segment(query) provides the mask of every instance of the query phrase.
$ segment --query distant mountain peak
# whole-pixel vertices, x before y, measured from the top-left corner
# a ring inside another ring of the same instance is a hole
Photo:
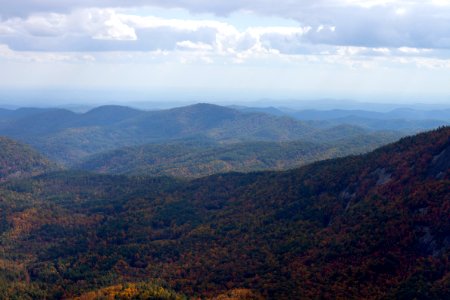
[[[111,113],[130,112],[139,112],[141,111],[127,106],[115,105],[104,105],[92,109],[85,113],[86,114],[92,114],[107,113]]]
[[[186,106],[171,109],[170,111],[188,111],[205,112],[209,112],[207,111],[214,112],[230,112],[237,113],[239,112],[235,109],[227,107],[214,104],[206,103],[199,103]]]

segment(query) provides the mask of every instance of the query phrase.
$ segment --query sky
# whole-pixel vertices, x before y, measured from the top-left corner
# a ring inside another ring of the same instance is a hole
[[[450,103],[450,0],[219,0],[9,0],[0,0],[0,91],[102,91],[140,94],[160,98],[202,97],[207,99],[321,99],[326,98],[400,102]]]

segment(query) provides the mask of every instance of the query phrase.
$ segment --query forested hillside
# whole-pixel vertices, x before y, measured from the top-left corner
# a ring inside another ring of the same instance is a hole
[[[400,108],[385,112],[380,112],[361,110],[345,110],[341,109],[325,110],[307,109],[309,110],[279,109],[271,107],[265,108],[239,107],[235,107],[244,112],[262,112],[277,116],[288,116],[302,121],[311,122],[317,126],[325,126],[352,125],[364,128],[370,130],[397,130],[412,133],[412,132],[428,130],[441,126],[450,125],[450,109],[432,110],[417,110],[406,108]]]
[[[129,147],[89,156],[81,162],[72,166],[72,168],[108,174],[143,174],[155,176],[168,176],[188,178],[192,178],[233,171],[244,172],[263,170],[283,170],[295,168],[316,161],[367,152],[396,139],[392,135],[370,134],[361,135],[330,142],[324,141],[320,142],[248,142],[220,145],[210,142],[199,141],[181,142],[175,142],[163,144],[150,144],[142,146]]]
[[[450,173],[450,128],[446,127],[401,140],[367,154],[323,161],[290,171],[220,174],[191,181],[176,181],[170,178],[131,177],[67,172],[50,173],[29,179],[11,180],[0,186],[1,225],[0,230],[0,295],[5,298],[16,295],[22,299],[70,297],[109,293],[117,295],[122,290],[129,288],[137,293],[136,286],[148,284],[147,288],[186,296],[212,298],[220,295],[236,299],[448,299],[450,278]]]
[[[208,104],[198,104],[189,106],[157,111],[143,111],[121,106],[103,106],[81,114],[63,109],[21,109],[14,111],[4,111],[0,124],[0,134],[29,144],[56,162],[68,165],[73,164],[90,155],[125,147],[136,146],[151,143],[163,144],[169,142],[191,140],[202,142],[215,142],[219,144],[227,144],[256,141],[270,141],[274,142],[289,141],[318,142],[318,143],[339,141],[343,139],[357,138],[362,135],[369,135],[373,133],[357,126],[342,125],[336,126],[319,125],[301,121],[285,116],[280,117],[261,113],[246,113],[230,108]],[[385,144],[405,134],[401,132],[378,132],[378,138],[386,137]]]
[[[0,137],[0,181],[3,181],[9,178],[30,176],[39,174],[54,169],[56,166],[47,159],[31,148],[25,145],[4,137]]]

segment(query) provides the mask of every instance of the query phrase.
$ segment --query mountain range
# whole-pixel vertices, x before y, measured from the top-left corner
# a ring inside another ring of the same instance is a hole
[[[67,165],[75,164],[87,156],[124,147],[137,146],[150,143],[163,144],[168,142],[192,140],[200,142],[214,142],[218,144],[232,144],[244,142],[280,142],[295,141],[319,143],[347,140],[365,135],[371,136],[386,137],[386,143],[405,135],[408,131],[401,131],[385,126],[379,130],[368,129],[350,124],[327,121],[301,121],[288,116],[278,116],[257,112],[242,112],[235,109],[209,104],[198,104],[189,106],[159,111],[145,111],[119,106],[105,106],[96,108],[84,113],[76,113],[63,109],[36,109],[0,110],[0,134],[31,145],[49,158],[59,163]]]
[[[405,108],[399,108],[384,112],[360,110],[346,110],[342,109],[324,110],[307,109],[305,110],[295,110],[287,108],[263,107],[256,107],[234,106],[234,108],[243,112],[264,113],[279,116],[288,116],[306,122],[313,122],[314,126],[324,127],[335,126],[344,124],[358,126],[368,130],[391,130],[402,131],[412,133],[417,131],[433,129],[439,126],[450,125],[450,109],[434,110],[420,110]]]
[[[159,299],[181,299],[186,298],[227,299],[448,299],[450,282],[450,127],[442,127],[435,130],[404,138],[368,153],[321,161],[287,171],[218,174],[192,180],[158,177],[91,174],[81,171],[51,171],[29,178],[12,178],[0,184],[0,294],[1,298],[38,299],[117,297],[147,295]],[[221,120],[207,118],[189,126],[189,133],[229,119],[229,115]],[[179,123],[192,117],[191,112],[177,111],[180,122],[168,129],[181,134]]]

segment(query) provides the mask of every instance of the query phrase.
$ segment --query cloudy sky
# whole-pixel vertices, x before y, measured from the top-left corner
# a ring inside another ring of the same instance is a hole
[[[187,91],[208,95],[221,94],[224,98],[240,95],[250,98],[343,98],[386,101],[450,101],[450,0],[172,0],[0,0],[0,88],[4,90],[57,89],[155,91],[171,93]]]

